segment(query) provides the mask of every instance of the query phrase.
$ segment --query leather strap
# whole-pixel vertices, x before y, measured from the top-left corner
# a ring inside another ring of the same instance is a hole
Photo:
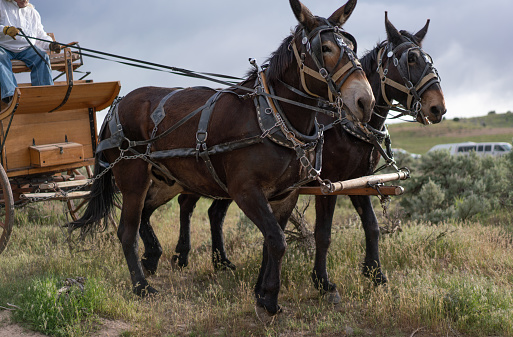
[[[155,109],[151,115],[151,118],[155,125],[157,127],[160,123],[165,117],[166,113],[165,112],[164,106],[168,99],[175,94],[181,91],[181,89],[177,89],[177,90],[172,91],[169,93],[163,98],[161,100],[159,104],[156,109]]]

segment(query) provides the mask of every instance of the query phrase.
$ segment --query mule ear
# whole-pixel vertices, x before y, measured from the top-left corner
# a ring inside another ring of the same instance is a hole
[[[299,23],[309,30],[311,30],[316,27],[316,21],[315,17],[306,6],[305,6],[298,0],[289,0],[292,9]]]
[[[357,2],[357,0],[349,0],[345,5],[341,7],[332,14],[328,20],[330,22],[340,27],[342,27],[344,24],[348,19],[354,10]]]
[[[388,41],[394,45],[399,45],[402,41],[402,37],[400,33],[388,19],[388,14],[385,10],[385,25],[387,36]]]
[[[414,35],[417,40],[418,40],[419,44],[420,45],[426,34],[427,33],[430,21],[430,19],[428,19],[424,27],[420,30]]]

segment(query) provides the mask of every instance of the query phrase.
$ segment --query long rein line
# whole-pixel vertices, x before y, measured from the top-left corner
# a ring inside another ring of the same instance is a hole
[[[173,73],[212,81],[231,86],[234,83],[218,80],[213,77],[216,77],[234,80],[244,80],[241,78],[227,75],[211,73],[197,72],[190,70],[156,63],[133,58],[123,56],[78,46],[61,43],[56,41],[52,41],[30,36],[23,35],[24,37],[43,42],[51,43],[54,42],[62,46],[77,49],[81,55],[124,64],[127,65],[146,68],[146,69],[159,70],[158,68],[165,69]],[[83,53],[83,51],[119,59],[126,61],[132,62],[134,63],[128,63],[104,58],[90,54]],[[139,66],[138,63],[144,65],[149,67]]]
[[[248,94],[239,96],[242,98],[250,98],[254,95],[261,95],[303,108],[329,115],[333,117],[333,112],[329,110],[295,101],[264,92],[260,90],[256,92],[254,88],[250,88],[242,86],[236,83],[215,78],[215,77],[243,81],[243,78],[220,74],[213,73],[197,72],[187,69],[164,65],[137,59],[100,51],[72,45],[56,42],[62,46],[78,49],[79,53],[85,56],[119,63],[140,68],[166,72],[178,75],[206,80],[238,89],[248,92]],[[95,55],[94,54],[103,55],[120,59],[125,61],[118,61]],[[27,36],[25,37],[44,42],[55,42],[33,37]],[[83,51],[94,53],[90,54],[83,53]]]

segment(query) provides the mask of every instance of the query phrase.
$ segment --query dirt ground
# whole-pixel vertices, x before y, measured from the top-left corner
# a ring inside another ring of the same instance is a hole
[[[11,322],[10,317],[10,312],[5,310],[0,312],[0,337],[48,337],[40,333],[31,331]],[[117,321],[103,320],[102,325],[99,330],[90,337],[117,337],[121,335],[121,333],[129,329],[129,325],[123,322]]]

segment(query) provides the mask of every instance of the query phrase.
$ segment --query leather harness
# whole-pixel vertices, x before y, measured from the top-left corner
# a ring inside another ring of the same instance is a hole
[[[119,99],[113,104],[101,128],[101,134],[108,125],[111,134],[110,138],[102,140],[97,147],[97,153],[112,148],[118,148],[121,152],[121,158],[124,152],[129,151],[136,155],[130,157],[145,160],[164,173],[166,177],[175,182],[175,180],[167,169],[154,161],[162,159],[194,156],[203,160],[213,178],[226,193],[228,188],[221,180],[215,170],[210,159],[211,155],[227,152],[260,143],[266,138],[281,146],[294,149],[301,164],[307,170],[307,178],[291,187],[296,188],[317,178],[320,183],[324,183],[319,177],[322,165],[323,132],[315,121],[315,129],[312,135],[305,135],[294,129],[279,106],[278,101],[288,101],[283,98],[277,97],[265,79],[265,72],[257,67],[257,80],[252,94],[242,96],[229,89],[217,91],[206,103],[188,114],[170,128],[156,136],[158,126],[165,116],[164,106],[167,100],[181,90],[174,90],[165,96],[151,115],[154,126],[153,133],[149,139],[141,141],[132,141],[126,138],[119,120],[118,107]],[[301,71],[303,89],[309,94],[310,98],[314,97],[307,88],[304,73],[328,84],[328,95],[332,103],[335,95],[338,99],[339,118],[345,119],[339,92],[341,86],[353,71],[362,70],[353,52],[338,35],[343,35],[337,26],[332,25],[326,20],[325,25],[321,25],[308,34],[303,30],[303,36],[302,43],[318,67],[318,72],[313,71],[304,65],[305,53],[300,56],[293,39],[292,45]],[[212,112],[220,96],[225,93],[234,94],[241,98],[253,97],[256,109],[258,121],[262,134],[240,140],[229,142],[208,147],[206,142],[208,138],[207,130]],[[201,111],[201,115],[196,134],[196,148],[174,149],[150,152],[151,144],[175,130]],[[321,37],[322,32],[332,32],[341,50],[336,69],[340,63],[344,52],[347,52],[350,62],[333,75],[325,69],[321,49]],[[146,153],[142,154],[136,151],[134,147],[147,145]],[[315,151],[315,168],[308,158],[310,151]],[[321,111],[333,116],[333,111],[310,107],[314,111]],[[344,80],[336,83],[345,74]],[[291,102],[301,106],[305,104]],[[234,86],[238,88],[249,88]]]
[[[381,94],[387,105],[385,108],[401,112],[401,115],[397,116],[409,115],[416,118],[419,113],[424,124],[430,124],[422,112],[421,96],[431,85],[440,83],[440,79],[437,71],[434,67],[431,57],[412,41],[409,40],[402,43],[395,48],[389,43],[384,46],[379,50],[377,58],[378,60],[378,71],[381,81]],[[417,83],[413,84],[411,81],[408,60],[409,53],[414,50],[418,50],[427,62]],[[392,104],[386,94],[386,85],[390,86],[407,94],[407,102],[406,107],[402,108],[400,104]],[[387,77],[390,65],[395,66],[403,80],[404,84],[395,81]],[[401,55],[398,59],[395,54],[401,51]],[[387,56],[386,66],[383,62],[385,55]],[[385,54],[386,50],[389,51]]]

